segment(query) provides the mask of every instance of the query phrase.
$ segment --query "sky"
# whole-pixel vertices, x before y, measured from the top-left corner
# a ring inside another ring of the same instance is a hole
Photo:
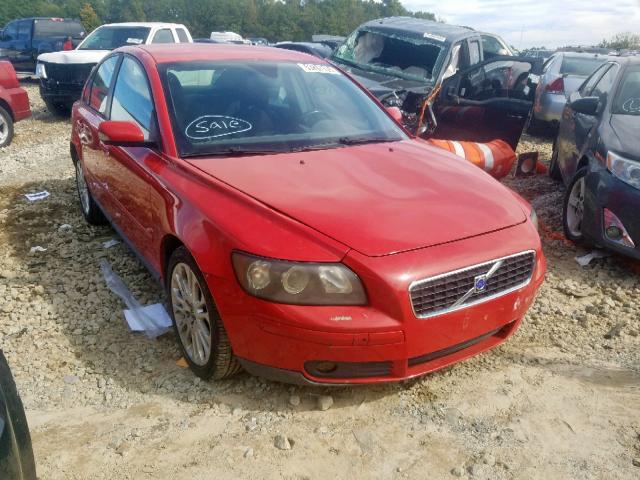
[[[498,34],[510,44],[519,49],[536,46],[556,47],[570,45],[592,45],[621,32],[629,32],[640,33],[640,0],[454,0],[402,0],[403,5],[411,11],[423,10],[435,13],[437,17],[451,24],[467,25],[476,29]]]

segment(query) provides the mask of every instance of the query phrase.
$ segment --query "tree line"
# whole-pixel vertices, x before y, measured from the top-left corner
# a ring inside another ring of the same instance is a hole
[[[363,22],[380,17],[407,15],[425,19],[435,20],[434,14],[427,12],[410,12],[397,0],[206,0],[0,0],[0,28],[12,19],[35,16],[80,18],[88,32],[105,23],[132,21],[158,21],[182,23],[188,27],[194,37],[209,37],[210,31],[229,30],[237,32],[244,36],[264,37],[271,41],[290,40],[310,40],[312,34],[320,33],[338,35],[347,35]]]

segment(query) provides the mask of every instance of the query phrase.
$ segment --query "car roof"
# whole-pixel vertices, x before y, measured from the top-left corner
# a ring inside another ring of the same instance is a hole
[[[103,26],[110,26],[133,27],[148,27],[150,28],[163,26],[166,27],[184,27],[184,25],[175,23],[155,22],[124,22],[120,23],[114,23],[102,25]]]
[[[567,51],[562,51],[560,52],[556,52],[555,55],[561,55],[566,57],[575,58],[602,58],[606,59],[615,57],[602,53],[579,52]]]
[[[453,42],[462,37],[465,37],[477,32],[468,27],[453,25],[427,20],[410,17],[388,17],[370,21],[363,24],[358,28],[365,28],[398,35],[407,35],[421,38],[425,38],[424,34],[436,35],[443,38],[445,42]]]
[[[285,49],[262,46],[227,44],[191,43],[181,43],[177,44],[159,44],[127,46],[116,50],[134,54],[142,50],[148,52],[158,64],[185,61],[235,61],[239,60],[252,61],[288,61],[310,63],[318,63],[323,61],[309,54]]]

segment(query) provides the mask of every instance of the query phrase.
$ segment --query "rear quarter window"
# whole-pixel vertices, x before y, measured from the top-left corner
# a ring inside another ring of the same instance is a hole
[[[182,28],[177,28],[176,31],[180,43],[189,43],[189,39],[187,34],[185,30]]]

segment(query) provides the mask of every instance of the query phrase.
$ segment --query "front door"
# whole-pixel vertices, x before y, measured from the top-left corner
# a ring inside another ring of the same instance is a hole
[[[436,138],[485,142],[498,139],[506,141],[515,150],[533,104],[535,89],[539,80],[541,61],[535,59],[504,56],[497,56],[460,71],[443,81],[440,92],[434,106],[434,110],[438,125],[432,137]]]

